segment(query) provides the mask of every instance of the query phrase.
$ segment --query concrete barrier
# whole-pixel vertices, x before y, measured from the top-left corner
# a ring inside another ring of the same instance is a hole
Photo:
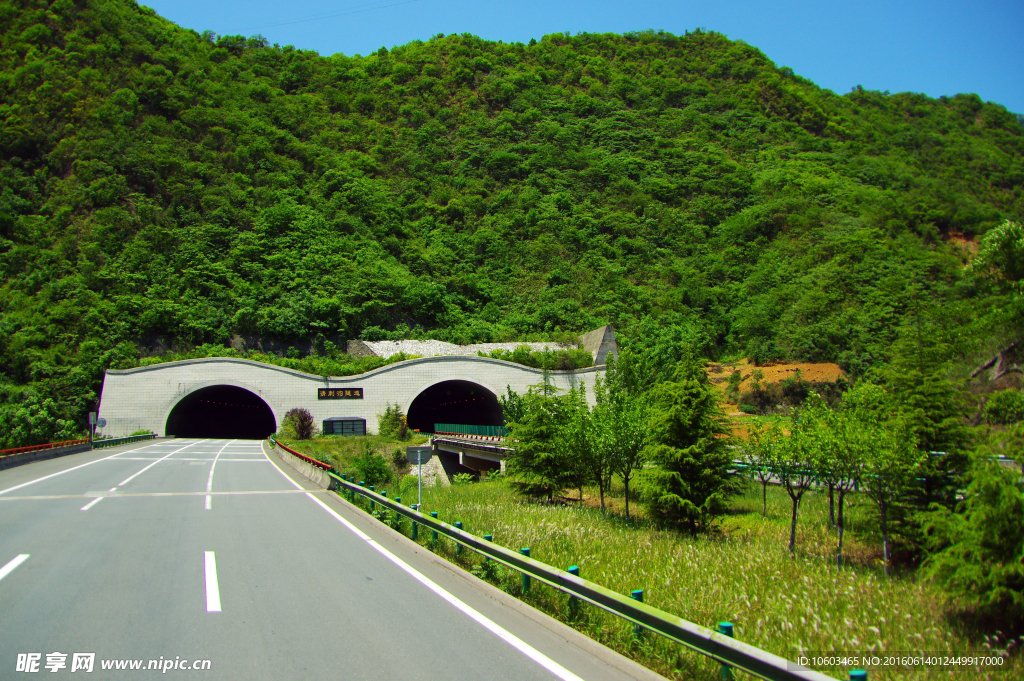
[[[91,450],[91,443],[82,443],[82,444],[50,449],[45,449],[0,457],[0,470],[11,468],[37,461],[41,461],[77,453]]]
[[[329,476],[328,471],[313,465],[294,455],[288,451],[282,446],[275,446],[271,440],[269,445],[278,455],[281,459],[297,472],[308,479],[315,484],[324,489],[336,489],[338,486],[338,482]]]

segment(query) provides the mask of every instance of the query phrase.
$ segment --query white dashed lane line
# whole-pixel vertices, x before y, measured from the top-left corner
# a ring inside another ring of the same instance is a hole
[[[101,501],[104,497],[100,496],[90,502],[80,509],[82,511],[88,511],[92,507]]]
[[[205,510],[211,510],[212,506],[212,497],[211,495],[214,475],[217,462],[224,450],[236,440],[232,440],[227,443],[218,451],[213,460],[210,470],[207,483],[206,490],[207,495],[205,499]]]
[[[205,568],[206,596],[206,606],[207,612],[221,612],[221,605],[219,588],[216,565],[215,552],[211,551],[204,552]]]
[[[0,570],[0,580],[4,579],[9,574],[26,560],[29,558],[29,554],[20,554],[3,566]]]

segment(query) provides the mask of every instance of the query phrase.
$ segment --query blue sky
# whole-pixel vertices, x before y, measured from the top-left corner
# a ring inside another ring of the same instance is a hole
[[[553,32],[623,32],[653,28],[679,34],[698,27],[719,32],[758,47],[779,66],[788,66],[821,86],[843,94],[858,83],[867,89],[922,92],[934,97],[972,91],[1017,113],[1024,113],[1024,1],[862,0],[841,3],[804,0],[745,0],[693,1],[527,0],[503,2],[471,2],[467,0],[306,0],[287,2],[255,0],[141,0],[163,16],[185,27],[225,34],[263,34],[273,43],[315,50],[322,54],[366,54],[384,45],[388,48],[441,33],[471,33],[486,39],[525,42]]]

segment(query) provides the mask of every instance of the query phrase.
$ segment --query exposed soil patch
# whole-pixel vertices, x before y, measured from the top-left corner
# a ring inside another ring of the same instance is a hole
[[[767,366],[754,366],[745,359],[727,364],[709,363],[706,369],[711,381],[723,389],[727,386],[731,375],[736,371],[740,371],[742,379],[739,387],[740,393],[751,390],[754,370],[763,373],[762,384],[779,383],[787,378],[797,378],[797,371],[801,380],[811,383],[826,382],[833,383],[847,376],[836,363],[779,363]]]

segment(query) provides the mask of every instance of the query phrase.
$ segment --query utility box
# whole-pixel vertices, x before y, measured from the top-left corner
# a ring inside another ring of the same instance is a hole
[[[360,436],[366,435],[366,420],[358,417],[331,417],[324,420],[322,432],[323,435]]]

